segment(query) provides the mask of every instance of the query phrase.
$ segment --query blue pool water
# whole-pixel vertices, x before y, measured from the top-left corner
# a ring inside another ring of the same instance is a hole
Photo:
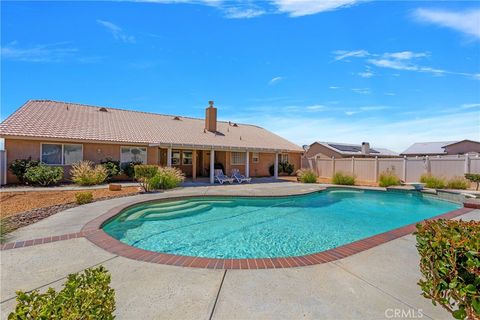
[[[128,208],[104,225],[103,229],[113,237],[129,245],[152,251],[182,255],[215,258],[256,258],[297,256],[319,252],[457,209],[460,205],[427,197],[416,193],[390,192],[338,189],[329,190],[307,195],[276,198],[223,198],[207,197],[165,202],[141,204]]]

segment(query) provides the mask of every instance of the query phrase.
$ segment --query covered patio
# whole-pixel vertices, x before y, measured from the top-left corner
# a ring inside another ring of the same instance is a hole
[[[279,161],[288,161],[288,150],[264,149],[248,149],[230,148],[218,146],[170,145],[160,144],[151,144],[148,149],[157,148],[157,155],[153,162],[163,166],[174,167],[178,168],[184,172],[187,178],[191,178],[192,182],[200,178],[207,178],[209,183],[213,184],[215,181],[214,173],[216,169],[220,169],[227,175],[231,174],[232,169],[237,169],[247,177],[272,177],[276,180],[279,176]],[[273,164],[273,177],[269,169]]]

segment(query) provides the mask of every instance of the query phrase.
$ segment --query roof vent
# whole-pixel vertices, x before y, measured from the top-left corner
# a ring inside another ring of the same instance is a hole
[[[233,126],[234,127],[238,127],[238,124],[234,123]]]
[[[102,107],[98,110],[101,112],[108,112],[108,110],[106,108]]]
[[[181,120],[180,117],[176,116],[172,119],[175,120]]]

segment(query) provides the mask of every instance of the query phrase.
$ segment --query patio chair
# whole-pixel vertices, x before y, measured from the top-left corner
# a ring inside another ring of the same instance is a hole
[[[233,183],[234,179],[227,176],[222,172],[224,171],[220,169],[216,169],[215,171],[214,169],[214,175],[215,181],[217,181],[221,184],[223,184],[225,182]]]
[[[250,183],[251,182],[251,178],[241,174],[239,170],[240,169],[232,169],[231,173],[233,178],[239,183],[246,182]]]

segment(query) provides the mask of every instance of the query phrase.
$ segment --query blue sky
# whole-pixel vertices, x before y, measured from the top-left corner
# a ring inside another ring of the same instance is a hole
[[[413,142],[437,140],[480,139],[480,5],[472,1],[454,2],[413,2],[336,0],[332,1],[294,0],[248,1],[166,1],[71,2],[15,1],[1,2],[1,119],[5,118],[29,99],[48,99],[180,115],[203,117],[208,100],[215,100],[220,119],[261,125],[302,146],[316,140],[357,143],[368,141],[374,146],[401,151]]]

